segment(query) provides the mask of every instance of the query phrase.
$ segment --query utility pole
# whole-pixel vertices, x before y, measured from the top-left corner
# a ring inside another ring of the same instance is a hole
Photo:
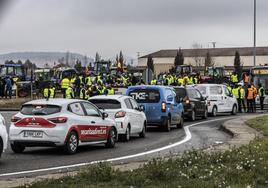
[[[217,47],[216,46],[216,42],[212,42],[213,48]]]
[[[254,0],[254,40],[253,55],[253,66],[256,66],[256,0]]]

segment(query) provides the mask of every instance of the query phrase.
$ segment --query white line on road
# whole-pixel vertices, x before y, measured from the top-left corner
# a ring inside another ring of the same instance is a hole
[[[21,175],[29,174],[34,173],[42,172],[59,170],[72,168],[85,166],[102,162],[112,162],[129,159],[137,157],[143,156],[154,153],[169,149],[177,146],[189,141],[192,137],[191,133],[189,129],[190,128],[194,126],[202,124],[207,123],[229,119],[232,119],[229,117],[225,117],[227,118],[222,118],[195,123],[184,127],[184,132],[185,130],[186,135],[183,140],[180,141],[166,146],[148,151],[139,153],[137,154],[130,155],[114,158],[109,159],[105,160],[99,160],[86,163],[82,163],[70,165],[54,167],[41,169],[24,171],[8,173],[0,174],[0,177],[10,176]]]

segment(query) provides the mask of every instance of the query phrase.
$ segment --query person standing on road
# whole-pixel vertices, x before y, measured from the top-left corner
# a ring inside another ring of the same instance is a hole
[[[238,111],[239,113],[246,112],[246,108],[244,100],[245,100],[245,91],[243,87],[242,86],[241,84],[238,88]],[[243,107],[243,112],[242,110]]]
[[[235,98],[236,98],[238,105],[238,111],[242,112],[241,111],[241,104],[239,102],[239,92],[238,85],[235,85],[233,89],[232,87],[232,93]]]
[[[234,73],[231,75],[231,81],[234,85],[238,83],[239,79],[238,80],[238,76],[236,72],[232,72]]]
[[[256,112],[256,104],[257,90],[256,88],[252,83],[251,87],[253,90],[253,111]]]
[[[85,85],[81,83],[81,80],[78,73],[75,78],[74,84],[75,90],[75,97],[80,97],[80,89],[81,85]]]
[[[63,98],[66,98],[66,90],[69,88],[70,82],[69,78],[67,76],[63,79],[62,79],[61,83],[61,87],[63,95]]]
[[[254,92],[254,91],[250,84],[248,85],[247,94],[247,105],[248,109],[247,112],[249,113],[254,111],[253,106]]]
[[[258,92],[260,100],[260,104],[261,110],[264,110],[264,105],[265,91],[262,85],[260,84],[259,83],[259,88]]]
[[[73,87],[71,83],[68,88],[67,88],[65,92],[66,92],[65,95],[67,99],[74,99],[75,97]]]
[[[5,97],[6,99],[9,95],[10,100],[12,96],[12,82],[10,77],[8,76],[5,80]]]

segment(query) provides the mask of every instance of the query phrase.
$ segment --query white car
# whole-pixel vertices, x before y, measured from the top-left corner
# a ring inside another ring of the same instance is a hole
[[[6,149],[7,148],[8,136],[5,124],[5,121],[1,114],[0,115],[0,158],[2,154]]]
[[[145,137],[146,127],[146,121],[147,123],[145,112],[144,114],[143,110],[132,97],[120,95],[109,95],[107,96],[103,95],[99,95],[101,96],[97,96],[91,97],[89,101],[96,105],[97,106],[101,109],[103,109],[108,113],[108,117],[115,120],[119,136],[125,141],[129,141],[130,140],[130,136],[134,134],[139,134],[140,137]]]
[[[21,109],[12,119],[9,134],[11,149],[16,153],[20,153],[24,151],[25,147],[42,146],[63,146],[66,153],[71,154],[76,153],[78,145],[97,144],[103,143],[108,147],[114,147],[117,136],[117,129],[114,120],[108,119],[108,115],[106,113],[102,113],[97,107],[88,101],[73,99],[51,99],[47,100],[43,99],[41,100],[36,100],[28,102],[22,105]]]
[[[215,117],[218,113],[226,113],[226,112],[230,113],[234,115],[237,113],[238,106],[237,101],[236,99],[225,85],[221,84],[199,84],[195,85],[196,90],[197,89],[201,92],[202,96],[206,97],[207,101],[208,111],[208,113]]]

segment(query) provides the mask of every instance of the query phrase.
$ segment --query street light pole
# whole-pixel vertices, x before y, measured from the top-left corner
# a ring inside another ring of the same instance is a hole
[[[256,0],[254,0],[254,41],[253,56],[253,65],[256,66]]]

